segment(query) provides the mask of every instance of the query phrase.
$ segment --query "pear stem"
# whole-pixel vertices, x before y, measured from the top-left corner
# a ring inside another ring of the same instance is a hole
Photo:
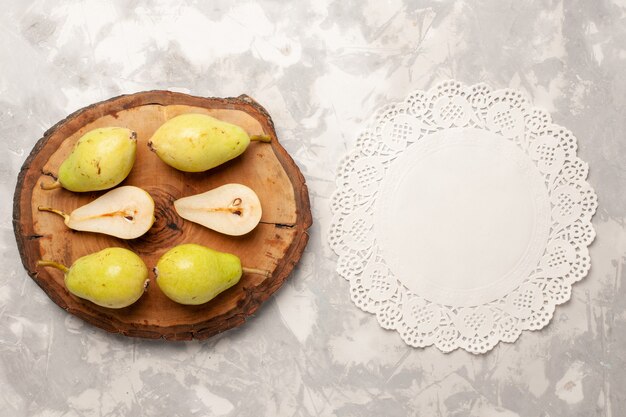
[[[40,211],[45,211],[54,213],[61,216],[66,220],[68,220],[69,216],[69,215],[59,210],[48,207],[39,206],[38,209]]]
[[[40,185],[42,189],[47,190],[52,190],[57,189],[62,187],[62,184],[58,181],[53,182],[48,184],[44,184],[43,181]]]
[[[268,271],[255,268],[252,268],[242,267],[242,271],[247,274],[253,274],[264,275],[262,276],[268,277],[270,276],[270,272]]]
[[[53,267],[60,270],[65,273],[69,273],[69,269],[64,265],[60,263],[54,261],[46,260],[39,260],[37,263],[38,266],[49,267]]]
[[[250,141],[258,141],[266,143],[272,142],[270,141],[272,140],[271,136],[267,135],[254,135],[250,136]]]

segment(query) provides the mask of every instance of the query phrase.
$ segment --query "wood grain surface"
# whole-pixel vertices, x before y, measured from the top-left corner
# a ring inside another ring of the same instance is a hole
[[[54,302],[69,312],[105,330],[131,336],[176,340],[203,339],[241,324],[273,293],[281,286],[299,260],[308,240],[307,230],[312,222],[308,193],[304,178],[292,159],[278,141],[271,118],[263,107],[247,96],[235,98],[204,98],[166,91],[149,91],[114,98],[79,110],[47,131],[35,146],[20,171],[14,198],[14,230],[23,264],[29,274]],[[130,248],[140,256],[151,270],[162,254],[172,247],[182,243],[196,243],[239,256],[244,266],[271,271],[270,277],[245,273],[239,283],[208,303],[198,306],[184,306],[169,300],[153,282],[140,300],[131,306],[118,310],[107,309],[70,295],[63,284],[63,272],[49,268],[37,268],[38,259],[51,259],[70,265],[80,257],[111,246]],[[74,193],[63,189],[43,190],[39,184],[52,182],[62,161],[68,156],[77,140],[89,130],[105,126],[126,127],[137,132],[137,158],[131,173],[121,185],[135,185],[148,191],[155,201],[155,224],[144,236],[133,240],[123,240],[101,234],[72,231],[65,226],[60,216],[36,210],[38,206],[49,206],[68,212],[93,200],[106,192]],[[158,127],[168,119],[183,113],[203,113],[243,127],[249,134],[271,134],[272,143],[253,142],[240,157],[204,173],[184,173],[166,165],[147,147],[147,141]],[[247,185],[258,194],[263,208],[261,223],[249,234],[239,237],[222,235],[179,217],[174,210],[173,200],[200,193],[224,184],[233,182]]]

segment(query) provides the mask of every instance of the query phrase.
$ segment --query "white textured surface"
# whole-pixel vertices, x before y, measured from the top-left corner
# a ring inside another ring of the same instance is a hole
[[[0,22],[0,255],[4,273],[0,277],[0,416],[228,415],[233,416],[620,416],[626,406],[622,387],[626,386],[626,277],[623,266],[626,255],[626,143],[624,139],[626,102],[626,5],[621,1],[439,1],[417,3],[406,1],[220,1],[3,1]],[[122,93],[162,87],[207,96],[229,96],[247,93],[262,103],[273,116],[281,140],[302,169],[309,185],[315,222],[304,258],[286,285],[246,325],[205,342],[178,343],[151,342],[110,335],[82,323],[55,306],[25,273],[18,259],[11,224],[11,198],[19,168],[37,139],[54,123],[80,107]],[[408,348],[395,332],[383,330],[347,298],[348,283],[334,273],[335,257],[324,243],[331,216],[329,201],[340,156],[353,145],[364,118],[385,103],[402,99],[408,91],[428,88],[446,78],[520,89],[578,137],[580,157],[591,165],[589,179],[601,202],[594,223],[598,238],[590,248],[593,264],[590,275],[576,286],[571,300],[558,309],[550,327],[526,335],[513,345],[499,345],[489,354],[478,358],[459,350],[451,354]]]

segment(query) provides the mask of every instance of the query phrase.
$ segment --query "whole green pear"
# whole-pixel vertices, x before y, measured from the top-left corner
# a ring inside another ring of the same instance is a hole
[[[122,182],[129,174],[134,164],[136,155],[136,133],[128,129],[119,127],[106,127],[92,130],[83,135],[77,142],[70,155],[64,160],[59,169],[57,182],[51,185],[44,185],[43,188],[48,189],[56,188],[60,186],[70,191],[83,192],[103,190],[111,188]]]
[[[69,269],[64,265],[51,261],[38,261],[39,266],[51,266],[61,270],[65,273],[64,281],[68,291],[76,296],[90,301],[100,306],[117,309],[129,306],[138,300],[144,292],[149,282],[148,277],[148,270],[141,258],[131,251],[123,248],[112,247],[78,258]]]
[[[271,137],[264,135],[249,136],[245,130],[236,125],[222,121],[207,115],[199,114],[183,114],[169,120],[159,127],[148,142],[151,149],[167,164],[179,170],[189,172],[198,172],[205,171],[218,166],[242,154],[247,148],[252,140],[267,142],[271,141]]]
[[[238,283],[242,275],[243,271],[239,257],[232,254],[219,252],[210,248],[196,244],[181,244],[171,249],[160,258],[155,269],[156,281],[159,287],[165,295],[174,301],[182,304],[195,305],[206,303],[227,289]]]

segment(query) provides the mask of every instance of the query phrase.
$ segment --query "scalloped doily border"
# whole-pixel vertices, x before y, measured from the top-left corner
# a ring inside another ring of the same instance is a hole
[[[591,219],[597,207],[597,196],[587,181],[588,165],[576,156],[577,143],[574,135],[566,129],[553,123],[548,112],[532,106],[521,92],[510,89],[493,90],[484,83],[467,86],[455,80],[447,80],[426,91],[415,91],[402,102],[388,105],[376,112],[368,126],[357,139],[356,146],[341,162],[337,182],[337,188],[332,198],[333,219],[328,238],[330,246],[339,255],[337,272],[350,282],[351,298],[360,309],[375,314],[382,328],[397,330],[406,343],[415,347],[435,346],[445,352],[461,348],[473,353],[486,353],[499,342],[514,342],[524,330],[539,330],[548,324],[556,306],[570,299],[572,284],[586,276],[590,267],[588,247],[595,237]],[[489,130],[515,143],[528,154],[544,177],[551,201],[551,224],[549,240],[540,262],[524,282],[503,298],[477,306],[463,307],[433,303],[410,291],[392,275],[376,244],[373,222],[378,185],[384,177],[386,166],[410,145],[425,135],[452,127],[471,127]]]

